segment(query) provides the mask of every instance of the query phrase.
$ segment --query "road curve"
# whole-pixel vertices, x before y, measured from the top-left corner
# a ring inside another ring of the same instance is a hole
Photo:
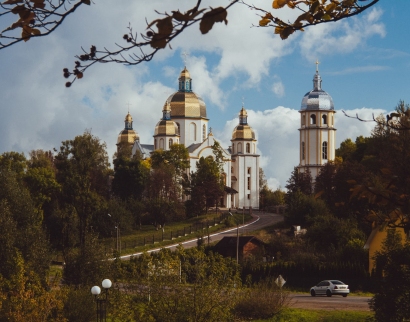
[[[223,231],[212,234],[209,235],[210,242],[220,241],[224,236],[237,236],[237,231],[239,228],[239,234],[246,234],[252,231],[258,230],[268,226],[270,226],[278,222],[283,221],[283,215],[268,213],[259,212],[252,215],[253,219],[251,222]],[[175,250],[178,245],[181,244],[186,248],[189,248],[197,246],[197,238],[191,240],[150,250],[147,251],[147,253],[156,252],[164,248],[168,249]],[[123,260],[128,260],[134,256],[138,256],[142,254],[142,252],[132,254],[119,257]],[[206,243],[208,236],[204,236],[205,238]]]

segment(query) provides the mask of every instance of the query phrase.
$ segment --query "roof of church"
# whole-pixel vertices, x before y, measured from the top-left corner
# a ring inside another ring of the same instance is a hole
[[[255,138],[255,134],[253,130],[249,124],[247,122],[247,118],[248,114],[243,106],[239,114],[239,125],[236,126],[232,133],[232,140],[239,139],[250,139],[254,140]]]
[[[317,69],[313,81],[313,88],[310,92],[306,93],[302,100],[301,106],[301,110],[334,110],[334,104],[331,96],[325,91],[321,89],[321,84],[322,80]]]
[[[181,72],[179,79],[179,90],[168,97],[168,98],[165,104],[169,103],[171,108],[171,114],[172,118],[202,118],[207,119],[206,105],[202,98],[192,91],[192,80],[190,76],[189,71],[185,68]]]

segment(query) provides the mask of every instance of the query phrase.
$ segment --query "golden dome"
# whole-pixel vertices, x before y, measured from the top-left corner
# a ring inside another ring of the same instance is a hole
[[[170,105],[172,119],[179,118],[194,118],[207,119],[206,106],[204,102],[201,97],[200,97],[192,91],[192,80],[188,71],[185,67],[181,73],[179,79],[179,90],[168,97],[167,101],[166,101],[164,107],[168,102]]]
[[[125,118],[125,122],[132,122],[133,120],[131,115],[129,114],[131,113],[128,113]]]
[[[243,106],[239,114],[239,125],[236,126],[232,134],[232,140],[239,139],[246,139],[255,140],[255,134],[252,128],[248,125],[247,121],[247,117],[248,115]]]
[[[190,76],[189,72],[185,66],[184,68],[181,72],[180,74],[180,78],[185,78],[183,77],[187,78],[190,78]]]
[[[239,114],[240,118],[243,117],[247,117],[248,115],[245,109],[244,108],[243,106]]]
[[[232,134],[232,140],[239,139],[249,139],[254,140],[255,138],[255,134],[253,130],[248,124],[244,125],[240,124],[241,125],[236,126]]]
[[[117,145],[123,143],[134,144],[135,140],[139,140],[139,136],[138,135],[134,130],[129,130],[125,129],[119,133],[117,141]]]
[[[176,123],[170,120],[162,120],[158,122],[155,128],[154,138],[156,136],[166,135],[167,136],[179,136],[179,131],[178,127]]]

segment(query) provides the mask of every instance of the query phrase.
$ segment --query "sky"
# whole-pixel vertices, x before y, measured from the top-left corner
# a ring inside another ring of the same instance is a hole
[[[152,61],[135,66],[127,66],[116,64],[98,64],[86,71],[84,78],[75,82],[71,88],[66,88],[62,68],[73,68],[76,54],[81,54],[81,47],[88,48],[93,45],[115,49],[115,43],[122,44],[122,37],[130,23],[134,32],[145,32],[146,22],[159,18],[155,11],[188,10],[194,3],[188,0],[168,1],[153,0],[115,1],[101,0],[82,8],[70,17],[50,36],[30,40],[0,51],[0,153],[12,151],[27,153],[36,149],[50,150],[59,148],[62,141],[73,139],[87,130],[105,142],[110,159],[115,152],[118,134],[124,127],[124,119],[129,109],[134,121],[133,125],[140,137],[141,143],[152,144],[155,125],[160,120],[165,100],[178,89],[178,77],[184,66],[184,52],[188,54],[185,62],[193,80],[193,91],[204,99],[212,132],[225,148],[229,147],[233,129],[238,123],[238,114],[243,104],[248,113],[248,122],[256,132],[261,166],[271,189],[284,188],[294,168],[299,162],[299,141],[300,107],[303,96],[314,87],[312,81],[318,60],[323,89],[332,96],[335,107],[336,146],[348,138],[355,140],[359,135],[370,136],[375,123],[358,121],[344,116],[342,110],[351,115],[367,119],[393,110],[401,99],[410,104],[410,45],[408,28],[404,28],[410,8],[410,0],[383,0],[361,15],[334,23],[329,23],[311,27],[284,40],[275,35],[273,28],[258,28],[258,12],[236,3],[228,12],[228,24],[218,24],[206,35],[200,35],[199,26],[194,25],[177,37],[170,48],[160,52]],[[283,20],[293,20],[297,14],[296,10],[285,9],[277,12]],[[229,0],[203,0],[203,7],[216,7],[229,4]],[[270,11],[271,0],[253,0],[254,5]],[[2,15],[0,26],[12,20]]]

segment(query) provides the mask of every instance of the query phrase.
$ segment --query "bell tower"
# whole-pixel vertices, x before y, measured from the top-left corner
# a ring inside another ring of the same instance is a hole
[[[334,104],[331,96],[321,88],[322,80],[318,68],[319,62],[316,62],[316,72],[313,79],[313,89],[304,96],[302,100],[300,113],[301,117],[299,132],[300,132],[300,154],[299,171],[303,172],[310,171],[313,181],[318,176],[321,167],[329,161],[335,160],[335,137],[336,129],[334,126],[334,115],[336,112],[334,109]]]

